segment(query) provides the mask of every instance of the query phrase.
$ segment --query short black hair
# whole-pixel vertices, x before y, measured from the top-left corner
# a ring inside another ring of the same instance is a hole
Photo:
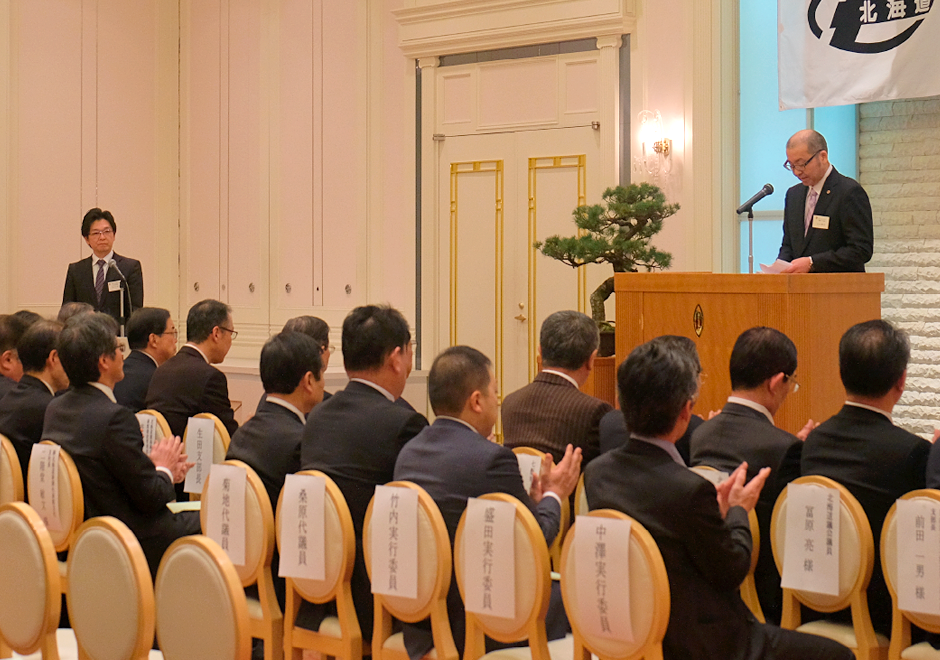
[[[24,372],[40,372],[44,370],[50,354],[54,349],[63,325],[59,321],[42,320],[29,327],[23,335],[17,345],[17,350]]]
[[[292,394],[308,371],[312,373],[319,382],[322,368],[319,345],[314,339],[303,333],[291,331],[284,331],[268,339],[261,350],[260,363],[260,375],[265,392],[269,394]]]
[[[323,320],[317,317],[306,315],[293,318],[287,321],[283,327],[283,331],[300,332],[314,339],[324,351],[329,345],[329,325]]]
[[[411,336],[407,321],[399,311],[387,305],[367,305],[354,308],[344,320],[342,331],[342,349],[345,369],[349,371],[367,371],[381,367],[385,360],[396,348],[404,347],[410,342]]]
[[[748,329],[737,338],[732,350],[729,367],[732,390],[750,390],[759,386],[767,380],[780,373],[789,377],[793,375],[797,368],[797,350],[793,342],[783,333],[773,328],[761,326]]]
[[[571,310],[562,310],[554,313],[547,317],[542,324],[540,332],[540,345],[543,367],[557,367],[573,370],[579,369],[599,346],[599,333],[596,323],[585,314]]]
[[[490,371],[492,364],[489,358],[478,350],[468,346],[454,346],[445,350],[434,359],[428,378],[428,392],[430,403],[435,415],[457,416],[461,413],[468,399],[474,391],[484,391],[490,383]]]
[[[222,326],[231,314],[231,308],[226,304],[214,299],[206,299],[195,304],[188,312],[186,329],[188,342],[199,343],[206,341],[212,333],[214,328]]]
[[[106,355],[114,355],[118,349],[116,339],[118,328],[117,322],[110,316],[101,312],[76,317],[61,330],[57,344],[59,358],[72,386],[81,385],[99,381],[100,376],[98,366],[99,358]]]
[[[839,350],[840,376],[847,393],[851,395],[870,397],[881,397],[888,393],[898,382],[905,372],[910,356],[910,346],[907,334],[885,321],[879,319],[853,325],[840,339]]]
[[[15,350],[20,339],[30,325],[24,320],[14,314],[8,314],[6,315],[0,315],[0,354],[9,350]]]
[[[148,345],[150,334],[162,335],[166,329],[167,323],[170,318],[170,314],[168,310],[162,308],[142,307],[133,312],[127,323],[126,334],[131,349],[143,349]]]
[[[667,342],[654,339],[635,348],[620,366],[617,373],[618,393],[627,428],[633,433],[652,437],[665,435],[673,429],[683,406],[697,395],[699,382],[699,369],[686,351]]]
[[[116,224],[113,216],[110,211],[100,209],[96,207],[90,210],[84,215],[82,225],[82,236],[87,239],[90,233],[92,224],[97,221],[102,219],[107,220],[112,230],[116,235]]]
[[[42,315],[32,311],[23,309],[16,312],[12,315],[24,321],[29,326],[45,319]]]
[[[66,323],[73,317],[80,315],[95,312],[94,308],[91,304],[83,302],[70,302],[62,305],[57,316],[57,320],[62,323]]]

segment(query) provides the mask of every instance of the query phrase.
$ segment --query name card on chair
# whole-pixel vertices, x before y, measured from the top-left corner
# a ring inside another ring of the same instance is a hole
[[[156,418],[149,414],[137,414],[136,417],[138,421],[143,439],[143,452],[149,456],[153,446],[157,442],[161,439],[159,429]]]
[[[62,527],[59,515],[58,467],[60,446],[56,445],[45,445],[36,443],[32,447],[28,471],[28,482],[29,503],[37,512],[42,519],[47,529],[51,531],[61,531]]]
[[[371,517],[371,588],[373,593],[411,598],[417,598],[418,564],[418,493],[412,489],[398,487],[376,486]]]
[[[940,614],[940,523],[940,507],[935,502],[923,500],[898,500],[896,504],[897,556],[897,592],[899,609],[936,616]]]
[[[581,625],[591,634],[626,642],[634,642],[630,610],[629,546],[632,521],[589,516],[576,516],[574,549],[575,553],[577,601]]]
[[[214,440],[215,428],[213,420],[201,418],[189,418],[185,434],[186,440],[185,452],[188,456],[188,460],[195,464],[187,473],[184,485],[184,493],[201,493],[204,482],[213,463]]]
[[[279,576],[283,577],[319,580],[325,580],[325,529],[324,516],[325,494],[325,479],[318,475],[287,475],[281,498],[279,547],[280,555]]]
[[[218,543],[227,553],[233,564],[237,566],[245,566],[246,526],[246,515],[245,496],[247,476],[244,468],[233,465],[216,464],[211,466],[211,471],[206,505],[208,508],[206,522],[206,535]]]
[[[829,595],[839,595],[839,566],[840,495],[838,490],[810,484],[791,484],[787,486],[786,536],[781,587]]]
[[[534,475],[539,475],[541,468],[541,458],[535,455],[519,453],[516,456],[523,481],[524,488],[526,493],[530,493]]]
[[[515,617],[515,549],[514,544],[515,504],[507,502],[469,498],[463,532],[464,574],[464,601],[466,611],[506,618]]]

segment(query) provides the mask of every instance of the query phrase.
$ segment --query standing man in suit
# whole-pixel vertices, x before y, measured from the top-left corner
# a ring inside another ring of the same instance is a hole
[[[802,183],[790,188],[786,194],[782,244],[777,258],[791,263],[783,273],[832,272],[863,272],[873,253],[873,223],[871,205],[867,194],[857,181],[839,174],[828,160],[828,148],[825,138],[815,130],[805,129],[794,134],[787,143],[785,168],[793,172]]]
[[[897,498],[910,491],[925,487],[925,471],[931,446],[929,442],[895,425],[891,416],[894,407],[904,392],[910,349],[907,335],[884,320],[873,320],[852,326],[842,337],[839,347],[840,376],[846,391],[846,403],[839,412],[810,432],[804,444],[801,461],[801,475],[819,475],[828,477],[844,485],[861,504],[871,525],[875,547],[874,568],[867,592],[870,613],[875,630],[888,636],[891,631],[892,605],[881,568],[879,539],[885,517]]]
[[[41,441],[45,412],[55,393],[68,387],[69,380],[61,364],[55,346],[62,328],[60,323],[53,321],[41,321],[32,325],[24,334],[17,345],[17,349],[24,373],[16,387],[0,400],[0,432],[8,438],[15,448],[26,484],[28,465],[33,445]]]
[[[371,640],[374,604],[362,552],[362,532],[365,513],[376,486],[392,481],[395,463],[401,448],[427,425],[426,417],[395,403],[403,391],[412,367],[413,351],[408,323],[398,310],[385,306],[367,305],[353,309],[344,321],[342,331],[342,351],[349,384],[311,412],[305,429],[301,447],[302,468],[321,470],[333,479],[342,492],[350,510],[357,541],[357,550],[351,581],[352,595],[364,641]],[[298,614],[298,624],[315,630],[329,611],[305,602]]]
[[[152,376],[158,367],[176,354],[178,332],[168,310],[160,308],[140,308],[131,315],[126,328],[126,332],[131,352],[124,361],[124,379],[117,383],[113,391],[118,402],[136,413],[144,408],[147,394]]]
[[[429,400],[436,416],[433,424],[423,430],[402,449],[395,466],[394,479],[412,481],[426,490],[441,510],[452,544],[460,518],[466,508],[468,498],[499,492],[514,496],[526,505],[536,518],[549,545],[553,542],[559,528],[562,498],[568,497],[576,485],[580,472],[581,452],[569,444],[560,463],[555,466],[550,454],[546,454],[539,479],[534,479],[531,493],[525,492],[517,461],[511,450],[488,440],[497,418],[497,387],[491,361],[479,351],[467,346],[455,346],[447,349],[434,360],[428,379]],[[405,645],[411,660],[422,658],[433,646],[430,621],[404,625]],[[464,610],[455,578],[452,577],[447,603],[450,625],[458,651],[462,656],[465,637]],[[555,625],[549,632],[549,640],[564,637],[566,629],[559,593],[554,593],[549,614]]]
[[[13,390],[23,375],[23,366],[17,353],[17,344],[29,326],[27,322],[14,314],[9,315],[0,315],[0,399]]]
[[[601,456],[585,468],[585,490],[591,510],[610,508],[624,512],[650,531],[663,557],[668,576],[672,607],[663,644],[664,660],[786,660],[853,659],[853,652],[833,641],[757,622],[739,596],[739,586],[749,570],[752,546],[748,516],[771,469],[765,467],[749,483],[745,481],[747,464],[740,465],[727,480],[717,487],[685,467],[673,443],[685,432],[699,388],[699,372],[687,355],[655,339],[634,349],[618,370],[618,390],[631,440],[625,445]]]
[[[143,440],[138,422],[133,413],[114,401],[113,386],[123,377],[123,356],[116,338],[117,324],[110,316],[98,313],[76,318],[61,331],[57,346],[60,359],[71,383],[69,390],[53,400],[47,407],[42,437],[60,445],[73,459],[83,485],[85,519],[112,515],[126,524],[141,544],[153,578],[164,553],[171,543],[182,536],[200,533],[199,512],[171,513],[165,505],[176,498],[173,482],[181,482],[193,464],[187,461],[179,437],[168,437],[156,442],[149,456],[143,453]]]
[[[776,329],[765,327],[756,327],[745,331],[737,339],[730,357],[731,396],[719,415],[703,423],[693,434],[691,440],[691,465],[707,465],[731,474],[743,461],[748,464],[748,478],[753,479],[761,468],[770,467],[771,471],[755,507],[760,531],[761,553],[754,573],[759,601],[767,622],[779,623],[781,613],[781,598],[780,579],[771,550],[770,526],[773,508],[778,496],[790,481],[800,476],[800,457],[802,442],[813,427],[811,419],[797,437],[775,426],[774,417],[789,393],[798,387],[794,374],[797,367],[797,350],[792,341]]]
[[[601,418],[613,408],[607,403],[580,391],[593,368],[599,342],[599,333],[596,325],[590,317],[575,311],[558,311],[546,318],[540,330],[540,352],[542,359],[542,370],[531,383],[505,397],[502,407],[502,419],[506,446],[511,448],[526,446],[551,454],[556,462],[562,461],[568,443],[581,450],[585,465],[599,454],[599,425]]]
[[[144,306],[144,295],[141,265],[139,261],[116,254],[112,248],[116,235],[116,223],[111,212],[94,207],[85,214],[80,232],[94,254],[69,265],[63,295],[63,304],[71,302],[83,302],[92,305],[96,311],[107,313],[121,323],[136,309]],[[124,295],[124,317],[121,316],[121,299]],[[126,288],[121,282],[121,273],[126,280]],[[114,266],[109,265],[113,259]]]

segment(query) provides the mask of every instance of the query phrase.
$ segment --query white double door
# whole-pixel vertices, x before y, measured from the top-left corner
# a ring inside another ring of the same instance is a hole
[[[577,308],[591,314],[586,296],[613,271],[608,264],[576,269],[541,254],[532,244],[554,234],[570,236],[577,232],[571,212],[580,204],[599,204],[603,190],[614,182],[599,182],[599,132],[588,126],[579,127],[446,137],[442,147],[439,176],[439,201],[440,309],[449,311],[449,318],[442,318],[441,335],[449,345],[464,344],[479,349],[493,360],[501,397],[528,383],[536,375],[538,335],[542,321],[554,311]]]

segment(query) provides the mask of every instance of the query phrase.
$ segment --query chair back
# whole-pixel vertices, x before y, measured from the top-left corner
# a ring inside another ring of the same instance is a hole
[[[698,465],[688,468],[692,471],[716,485],[720,484],[728,478],[729,474],[707,465]]]
[[[605,509],[589,512],[588,516],[631,521],[629,552],[629,586],[607,583],[607,589],[617,597],[629,599],[631,625],[634,641],[626,642],[593,634],[585,625],[578,603],[575,540],[576,521],[564,544],[562,555],[561,588],[565,607],[574,636],[574,658],[586,657],[585,650],[601,658],[616,658],[623,660],[647,657],[662,657],[662,641],[668,624],[671,600],[668,578],[661,554],[653,538],[641,524],[621,512]]]
[[[56,631],[60,616],[61,599],[60,580],[53,542],[40,517],[33,508],[22,502],[10,502],[0,506],[0,555],[3,567],[0,571],[0,637],[8,647],[20,654],[27,655],[41,649],[44,657],[57,657]]]
[[[754,574],[757,565],[760,552],[760,541],[759,524],[756,512],[752,509],[748,514],[752,543],[751,561],[749,571],[740,587],[741,598],[761,624],[766,622],[757,594],[756,585]]]
[[[584,474],[583,471],[579,478],[575,492],[575,516],[586,515],[589,513],[589,509],[584,482]]]
[[[24,501],[24,486],[21,465],[12,442],[0,433],[0,504],[16,501]]]
[[[552,565],[556,571],[559,570],[560,564],[562,544],[569,528],[571,516],[570,513],[570,503],[568,498],[563,498],[561,504],[561,514],[558,533],[549,549],[549,553]],[[512,450],[515,455],[528,455],[537,457],[541,461],[544,457],[546,453],[537,449],[529,447],[515,447]]]
[[[216,658],[220,660],[248,660],[251,655],[251,639],[247,601],[237,573],[224,550],[208,537],[197,535],[180,538],[171,545],[160,563],[154,588],[156,605],[156,632],[165,660],[191,660],[195,658]]]
[[[440,660],[456,660],[458,656],[448,618],[446,600],[451,581],[452,567],[450,539],[444,520],[435,502],[425,490],[416,484],[405,481],[396,481],[386,485],[414,490],[418,493],[417,541],[418,557],[418,582],[416,598],[375,594],[375,622],[373,636],[373,657],[377,660],[382,660],[385,643],[392,635],[392,617],[407,622],[414,623],[430,617],[436,657]],[[369,505],[364,519],[363,550],[366,569],[372,579],[372,559],[371,554],[373,499]]]
[[[169,424],[163,415],[158,411],[154,409],[146,409],[138,412],[136,416],[147,416],[152,417],[155,419],[158,431],[158,438],[165,438],[173,435]]]
[[[124,523],[113,517],[99,517],[88,520],[80,527],[70,550],[68,560],[69,589],[68,600],[69,619],[79,645],[90,660],[143,660],[147,658],[154,638],[155,620],[153,582],[143,551],[135,536]]]
[[[77,469],[72,459],[64,449],[60,448],[57,479],[58,495],[58,510],[61,529],[49,531],[55,547],[55,552],[63,552],[69,548],[79,527],[84,520],[84,503],[82,485]],[[39,501],[38,489],[39,483],[30,470],[28,477],[28,488],[30,501]],[[43,441],[39,444],[50,445],[56,445],[50,441]]]
[[[464,660],[476,660],[485,654],[484,635],[506,644],[527,639],[532,656],[536,660],[549,659],[545,626],[551,583],[548,549],[542,532],[532,513],[514,497],[501,493],[484,494],[480,499],[514,503],[516,511],[514,525],[515,614],[512,618],[503,618],[466,611],[466,641]],[[455,573],[462,597],[465,592],[464,580],[466,556],[463,546],[463,533],[467,515],[465,510],[459,522],[454,545]]]

